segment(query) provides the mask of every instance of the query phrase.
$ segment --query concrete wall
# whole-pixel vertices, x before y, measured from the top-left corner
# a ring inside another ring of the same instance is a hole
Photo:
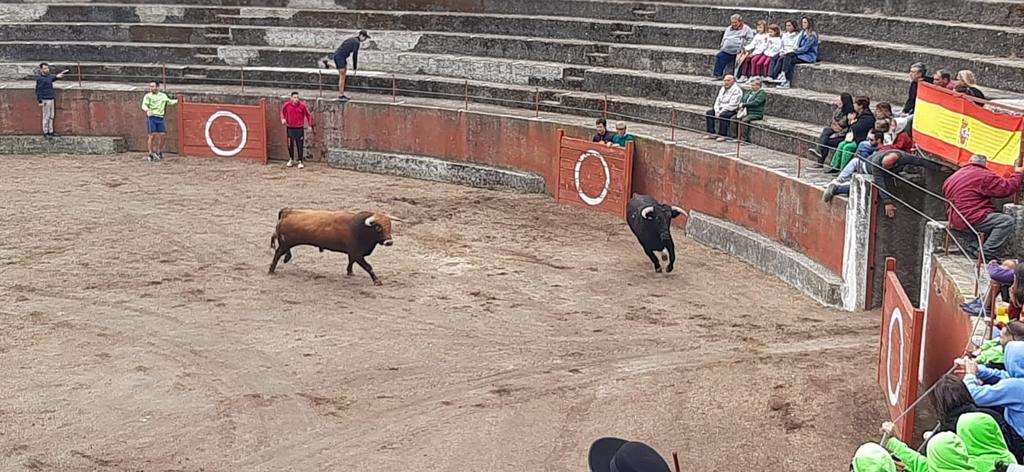
[[[634,164],[634,191],[748,228],[799,252],[836,274],[843,272],[846,203],[840,199],[827,206],[821,203],[821,190],[776,171],[748,162],[702,150],[650,139],[640,139]],[[319,126],[308,140],[321,153],[330,148],[400,153],[523,170],[544,177],[549,194],[556,186],[557,129],[564,128],[570,136],[589,136],[589,126],[569,126],[551,121],[480,112],[443,109],[422,106],[363,103],[311,102]],[[61,91],[57,100],[59,133],[92,135],[123,135],[132,151],[145,149],[145,118],[138,105],[143,91],[70,89]],[[31,89],[0,91],[0,128],[11,134],[37,132],[38,110]],[[269,154],[272,159],[286,157],[285,139],[276,114],[283,97],[268,97]],[[250,95],[189,94],[189,102],[257,103],[261,97]],[[177,119],[173,112],[169,114],[170,150],[176,146]]]

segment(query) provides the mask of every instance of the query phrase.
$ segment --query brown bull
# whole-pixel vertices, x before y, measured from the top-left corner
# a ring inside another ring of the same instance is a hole
[[[356,213],[340,211],[329,211],[285,208],[279,211],[276,229],[271,238],[271,247],[276,250],[268,273],[274,273],[279,260],[283,256],[283,262],[287,263],[292,259],[291,248],[303,245],[317,246],[321,252],[325,250],[348,254],[347,276],[353,275],[353,264],[359,264],[370,276],[376,285],[383,285],[365,258],[370,255],[378,244],[388,246],[393,244],[391,232],[391,219],[384,214],[367,212]]]

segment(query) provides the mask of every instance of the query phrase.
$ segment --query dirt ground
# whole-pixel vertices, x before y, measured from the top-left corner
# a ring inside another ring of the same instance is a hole
[[[141,162],[141,154],[115,157],[0,157],[0,366],[0,470],[121,471],[585,471],[588,444],[605,435],[646,441],[668,457],[676,451],[684,471],[844,471],[857,444],[872,439],[885,412],[876,382],[877,313],[850,314],[823,308],[785,285],[724,254],[685,240],[677,228],[680,261],[674,274],[655,274],[626,225],[612,216],[554,204],[548,196],[526,196],[334,170],[315,164],[304,170],[229,161],[169,159],[157,164]],[[361,270],[346,278],[343,256],[303,247],[272,276],[266,273],[277,210],[283,206],[382,210],[406,221],[395,225],[395,246],[379,249],[369,259],[386,285],[376,288]]]

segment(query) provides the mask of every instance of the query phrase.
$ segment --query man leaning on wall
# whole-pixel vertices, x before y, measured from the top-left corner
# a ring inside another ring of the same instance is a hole
[[[1010,197],[1020,190],[1024,172],[1024,167],[1018,162],[1013,170],[1013,174],[1007,178],[1000,177],[987,168],[987,156],[976,154],[970,158],[969,163],[950,176],[943,185],[943,193],[948,201],[947,208],[949,226],[971,251],[978,251],[978,237],[971,231],[971,227],[979,233],[985,233],[986,237],[981,249],[987,261],[999,261],[1006,256],[1008,245],[1014,233],[1015,220],[1012,216],[997,211],[993,199]]]

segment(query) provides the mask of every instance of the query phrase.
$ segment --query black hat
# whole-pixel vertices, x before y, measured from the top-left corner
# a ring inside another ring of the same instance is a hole
[[[359,30],[358,36],[363,37],[367,39],[371,38],[370,37],[367,32],[366,30],[361,30],[360,32]]]
[[[627,441],[622,439],[608,437],[599,439],[593,443],[590,449],[588,461],[591,472],[671,472],[667,463],[654,449],[644,443]]]

